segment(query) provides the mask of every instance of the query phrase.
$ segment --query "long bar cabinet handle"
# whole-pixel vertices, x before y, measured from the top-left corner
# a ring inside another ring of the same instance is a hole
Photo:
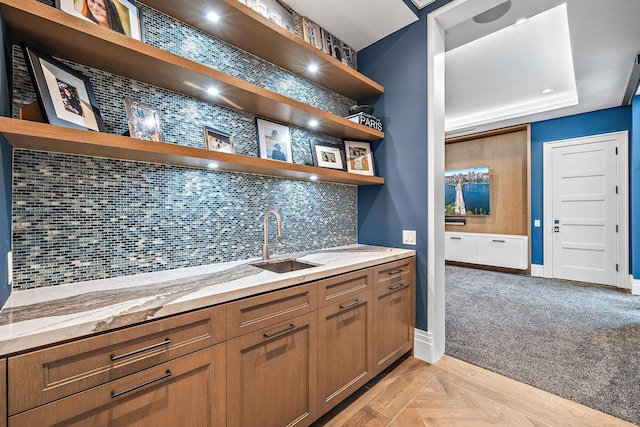
[[[116,355],[112,353],[110,357],[111,361],[116,361],[120,359],[124,358],[140,353],[156,348],[171,344],[170,338],[166,338],[164,341],[139,349],[128,352],[121,355]]]
[[[289,326],[277,331],[270,333],[265,333],[263,334],[264,338],[270,338],[283,333],[290,330],[294,329],[297,327],[293,324],[290,324]]]
[[[355,306],[361,303],[361,301],[357,299],[356,300],[349,304],[345,305],[341,305],[338,307],[342,310],[344,310]]]
[[[118,397],[144,387],[156,382],[160,381],[169,377],[172,375],[171,371],[167,369],[164,375],[147,381],[127,389],[119,392],[111,391],[111,397],[114,398]]]

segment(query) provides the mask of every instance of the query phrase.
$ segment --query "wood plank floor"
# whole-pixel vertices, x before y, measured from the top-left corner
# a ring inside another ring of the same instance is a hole
[[[448,356],[431,365],[412,357],[406,358],[374,383],[370,383],[318,421],[312,426],[392,426],[396,427],[433,426],[459,426],[463,427],[498,426],[574,426],[579,427],[634,426],[632,424],[606,414]]]

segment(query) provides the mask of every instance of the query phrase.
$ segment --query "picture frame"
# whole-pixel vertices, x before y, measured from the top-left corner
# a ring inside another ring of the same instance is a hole
[[[22,47],[43,117],[50,124],[86,130],[101,132],[105,130],[99,108],[90,81],[88,77],[48,55],[23,43]]]
[[[256,119],[259,153],[260,157],[266,159],[283,161],[293,163],[291,144],[291,137],[290,130],[288,126],[258,118]]]
[[[162,131],[161,121],[159,112],[155,109],[147,105],[133,99],[125,96],[124,100],[129,130],[129,135],[133,138],[159,142],[164,142],[164,137]]]
[[[85,20],[144,42],[142,19],[142,15],[139,6],[128,0],[55,0],[55,4],[56,8]]]
[[[203,125],[204,135],[204,145],[207,150],[231,153],[235,153],[235,150],[233,136],[229,133],[219,130],[205,124]]]
[[[348,141],[344,140],[345,148],[345,153],[348,172],[368,176],[375,176],[373,156],[369,142],[353,141]]]
[[[313,165],[319,167],[341,170],[346,171],[346,166],[345,153],[343,144],[336,144],[322,141],[314,138],[310,141],[312,160],[313,158]]]

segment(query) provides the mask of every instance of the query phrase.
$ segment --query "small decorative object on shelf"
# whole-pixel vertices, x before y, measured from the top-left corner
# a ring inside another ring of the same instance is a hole
[[[222,152],[233,153],[235,152],[234,147],[234,143],[232,135],[226,132],[218,130],[206,125],[203,125],[204,133],[204,140],[205,148],[209,150]]]
[[[290,9],[277,0],[239,0],[239,2],[246,5],[265,17],[269,19],[278,25],[293,33],[294,31],[293,15]]]
[[[257,126],[259,148],[260,158],[283,161],[293,163],[291,143],[290,127],[258,118],[256,118]]]
[[[50,56],[23,43],[22,46],[31,77],[34,83],[38,100],[42,111],[43,119],[54,125],[97,131],[105,131],[97,102],[94,95],[90,81],[86,76]]]
[[[363,112],[358,113],[345,117],[349,120],[377,130],[381,132],[383,131],[383,127],[382,123],[380,119]]]
[[[344,144],[337,144],[321,141],[315,138],[310,141],[312,158],[314,166],[342,170],[346,170],[346,165],[344,148]]]
[[[349,114],[352,115],[363,112],[369,115],[372,115],[374,111],[374,106],[368,105],[354,105],[350,107],[349,108]]]
[[[164,139],[162,134],[160,116],[157,110],[128,97],[124,98],[126,110],[130,136],[134,138],[153,141],[163,142]]]
[[[102,27],[105,27],[138,40],[143,40],[140,9],[133,3],[127,0],[55,0],[55,7],[73,15],[92,22]]]
[[[372,154],[369,142],[351,141],[344,140],[345,147],[345,151],[347,163],[347,172],[363,175],[374,176],[373,154]]]
[[[356,70],[356,51],[347,45],[317,24],[303,16],[302,20],[304,36],[304,40],[309,43],[350,67]]]

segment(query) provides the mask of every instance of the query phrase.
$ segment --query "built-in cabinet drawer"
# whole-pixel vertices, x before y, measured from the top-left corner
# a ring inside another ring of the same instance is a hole
[[[310,285],[303,285],[258,296],[235,301],[227,305],[227,337],[231,338],[255,331],[278,323],[288,318],[317,310],[317,288],[315,283]]]
[[[231,427],[243,426],[248,427],[260,426],[264,427],[307,426],[315,420],[317,415],[317,333],[316,329],[317,321],[316,312],[298,316],[228,341],[227,346],[227,367],[228,385],[227,389],[228,413],[227,425]]]
[[[226,389],[225,344],[223,343],[155,366],[133,374],[16,415],[9,418],[9,427],[80,426],[102,427],[157,426],[201,426],[205,427],[224,426],[226,422]]]
[[[377,266],[373,268],[373,274],[374,288],[393,285],[405,281],[413,276],[415,265],[415,258],[407,258],[409,259],[404,259]]]
[[[218,306],[171,317],[80,340],[9,358],[8,366],[9,416],[125,376],[181,356],[210,346],[225,341],[225,306]]]
[[[523,270],[527,269],[529,265],[528,246],[528,236],[476,233],[452,232],[445,232],[445,260],[459,262]]]
[[[326,279],[317,282],[318,290],[318,305],[321,307],[336,303],[336,300],[342,300],[350,295],[357,294],[372,289],[372,270],[371,268],[349,273]]]

